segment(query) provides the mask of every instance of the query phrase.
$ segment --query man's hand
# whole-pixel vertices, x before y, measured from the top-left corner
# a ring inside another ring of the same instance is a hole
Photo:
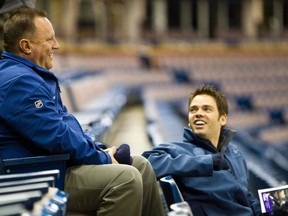
[[[110,155],[112,162],[112,164],[119,164],[115,158],[114,159],[114,154],[115,154],[117,149],[114,145],[113,147],[105,149],[104,151],[108,153]]]

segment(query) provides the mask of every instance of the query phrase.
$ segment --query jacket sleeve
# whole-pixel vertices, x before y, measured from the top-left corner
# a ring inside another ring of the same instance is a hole
[[[158,145],[149,151],[145,151],[142,155],[148,159],[152,166],[155,172],[158,179],[164,176],[169,175],[186,177],[207,176],[211,176],[213,172],[213,168],[212,159],[211,155],[193,155],[191,152],[185,153],[186,149],[182,149],[175,145],[171,143],[172,144],[162,144]]]
[[[107,164],[111,163],[111,158],[106,152],[102,151],[98,144],[92,141],[92,139],[87,139],[77,120],[71,114],[63,113],[62,107],[57,102],[55,95],[51,95],[50,87],[44,82],[41,83],[33,77],[26,76],[25,79],[18,78],[13,84],[6,98],[6,102],[3,108],[7,112],[6,121],[14,130],[33,145],[52,154],[59,153],[69,153],[72,164]]]

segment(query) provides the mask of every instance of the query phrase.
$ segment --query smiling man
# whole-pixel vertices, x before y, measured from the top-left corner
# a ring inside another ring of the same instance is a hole
[[[188,109],[188,122],[189,127],[184,128],[183,142],[173,142],[156,145],[151,151],[145,151],[142,155],[149,160],[153,167],[158,179],[168,175],[172,175],[179,187],[186,202],[188,202],[194,215],[199,216],[221,216],[225,215],[242,216],[261,215],[259,202],[252,195],[248,190],[248,173],[245,161],[241,154],[235,145],[230,142],[235,131],[230,129],[225,128],[228,116],[228,103],[226,97],[212,86],[202,86],[189,96]]]
[[[53,55],[54,51],[60,48],[59,44],[56,40],[54,30],[51,23],[44,15],[40,16],[35,16],[34,23],[30,23],[25,20],[19,20],[23,18],[15,16],[15,21],[7,22],[4,29],[4,49],[8,52],[3,53],[5,58],[9,53],[13,53],[22,57],[47,70],[51,69],[53,66]],[[17,28],[13,28],[12,25],[17,25]]]

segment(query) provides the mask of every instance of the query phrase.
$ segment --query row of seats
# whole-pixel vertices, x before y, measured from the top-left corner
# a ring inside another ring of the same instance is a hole
[[[1,161],[1,172],[5,175],[0,175],[0,215],[4,216],[21,215],[32,215],[38,216],[38,215],[62,216],[66,215],[66,208],[69,195],[63,191],[66,166],[66,162],[69,158],[69,155],[55,155],[53,156],[46,156],[26,158],[8,159]]]

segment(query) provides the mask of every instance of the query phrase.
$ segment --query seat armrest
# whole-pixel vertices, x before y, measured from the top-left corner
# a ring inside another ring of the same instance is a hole
[[[3,159],[2,162],[3,167],[13,166],[18,165],[28,164],[33,165],[31,164],[46,163],[60,161],[66,161],[70,159],[70,155],[68,154],[61,154],[57,155],[41,156],[29,157],[17,158]]]

